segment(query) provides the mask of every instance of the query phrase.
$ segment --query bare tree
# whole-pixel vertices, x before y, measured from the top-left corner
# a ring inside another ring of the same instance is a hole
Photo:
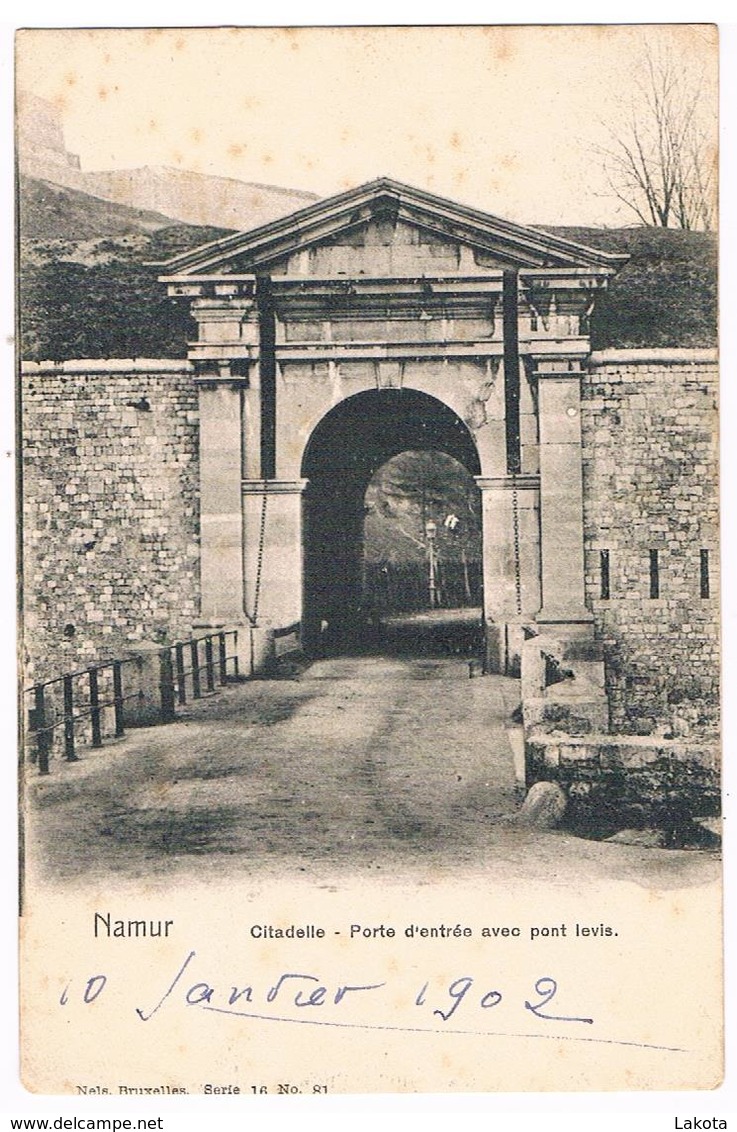
[[[629,96],[621,100],[615,119],[605,123],[611,141],[599,149],[611,191],[644,225],[709,230],[715,228],[717,191],[716,99],[705,67],[669,48],[659,50],[648,44],[635,71]]]

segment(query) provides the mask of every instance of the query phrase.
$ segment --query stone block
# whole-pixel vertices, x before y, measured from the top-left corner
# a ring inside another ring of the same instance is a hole
[[[606,841],[618,844],[630,845],[648,848],[663,848],[666,844],[666,835],[663,830],[653,829],[624,829],[608,837]]]
[[[566,811],[567,801],[565,794],[558,783],[538,781],[529,790],[516,819],[519,824],[532,826],[542,829],[549,829],[556,828],[561,822]]]

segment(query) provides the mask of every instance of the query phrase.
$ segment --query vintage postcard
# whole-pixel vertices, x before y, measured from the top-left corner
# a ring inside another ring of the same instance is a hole
[[[30,1092],[96,1098],[381,1093],[718,1090],[723,1074],[717,292],[717,30],[710,25],[29,29],[16,34],[22,697],[21,1081]]]

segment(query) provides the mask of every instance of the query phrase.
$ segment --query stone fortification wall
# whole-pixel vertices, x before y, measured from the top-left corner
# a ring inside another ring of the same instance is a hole
[[[22,381],[23,422],[25,645],[32,664],[28,676],[42,677],[117,654],[140,639],[170,639],[188,632],[197,617],[199,581],[197,403],[191,370],[186,362],[139,361],[24,363]],[[605,653],[612,728],[617,732],[656,733],[676,721],[681,733],[713,723],[717,715],[719,658],[718,597],[719,589],[716,421],[717,369],[714,351],[634,351],[595,352],[583,389],[584,493],[587,597]],[[607,595],[604,561],[609,562]]]
[[[587,600],[595,615],[597,635],[604,645],[612,730],[650,735],[674,724],[676,733],[694,732],[715,722],[718,710],[719,648],[718,597],[717,364],[714,350],[643,350],[594,352],[584,388],[582,406]]]
[[[117,656],[136,641],[170,639],[188,631],[196,617],[199,584],[197,398],[188,363],[121,360],[23,364],[22,408],[24,639],[29,679],[43,679],[96,660]]]

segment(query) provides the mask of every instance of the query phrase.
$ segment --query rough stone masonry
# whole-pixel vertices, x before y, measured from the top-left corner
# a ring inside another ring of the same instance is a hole
[[[24,364],[22,379],[24,640],[28,680],[43,680],[80,666],[116,656],[136,641],[173,639],[188,633],[197,614],[199,557],[198,532],[197,400],[187,362],[117,360]]]
[[[635,350],[594,353],[582,397],[585,538],[587,596],[604,649],[612,730],[648,734],[664,721],[671,722],[680,705],[690,705],[704,722],[717,722],[719,707],[719,526],[717,413],[718,369],[714,350]],[[602,554],[608,566],[607,596],[602,596]]]

